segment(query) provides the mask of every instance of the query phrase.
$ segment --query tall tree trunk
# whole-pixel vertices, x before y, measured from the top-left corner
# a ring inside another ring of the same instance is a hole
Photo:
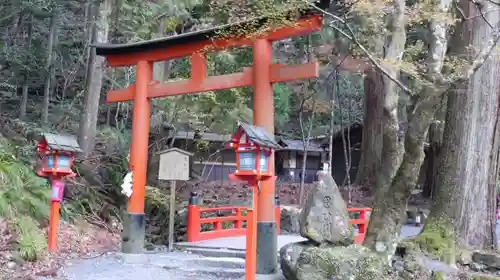
[[[365,106],[365,110],[373,110],[363,117],[367,132],[363,126],[363,144],[362,157],[359,168],[361,174],[357,174],[356,182],[362,185],[372,185],[376,194],[383,197],[395,174],[401,162],[403,151],[402,140],[400,142],[398,114],[399,92],[397,85],[389,78],[381,73],[368,72],[365,88],[365,102],[376,102]],[[393,13],[386,18],[386,28],[389,34],[385,38],[381,37],[376,43],[376,51],[381,53],[384,60],[391,61],[396,63],[401,60],[405,49],[406,35],[405,25],[406,21],[404,13],[406,3],[402,0],[394,0],[389,4]],[[391,63],[383,64],[387,74],[396,79],[399,79],[399,69]],[[369,177],[374,171],[378,175],[374,177]],[[380,94],[378,98],[374,95],[380,90]]]
[[[305,100],[304,98],[299,115],[299,122],[300,126],[303,145],[303,157],[302,162],[300,183],[299,190],[299,204],[302,204],[303,202],[305,190],[305,181],[307,161],[308,150],[310,142],[312,128],[315,118],[316,103],[315,98],[313,101],[311,115],[308,121],[307,128],[304,122],[304,104]]]
[[[487,59],[482,66],[472,77],[449,94],[440,167],[440,171],[436,179],[439,186],[430,214],[424,229],[424,236],[437,236],[448,240],[448,244],[456,244],[477,249],[488,249],[496,246],[496,236],[494,210],[495,188],[491,187],[497,183],[492,181],[497,175],[498,139],[495,139],[498,119],[498,94],[499,90],[498,77],[500,73],[500,59],[496,54]],[[462,0],[460,5],[466,16],[471,19],[466,21],[458,28],[460,45],[462,49],[462,54],[467,54],[471,46],[478,50],[487,43],[485,39],[493,36],[497,36],[490,26],[498,26],[500,19],[500,13],[495,5],[485,1],[483,7],[466,0]]]
[[[56,34],[57,20],[57,11],[58,9],[54,6],[50,21],[50,25],[48,42],[47,51],[46,74],[46,79],[45,83],[44,96],[42,118],[42,122],[46,125],[48,122],[49,112],[50,98],[50,94],[52,79],[52,68],[54,67],[53,62],[54,43]]]
[[[57,60],[58,56],[57,51],[56,53],[59,40],[58,35],[58,25],[57,22],[53,31],[53,46],[52,63],[50,69],[50,84],[48,97],[50,98],[49,103],[49,105],[51,100],[53,100],[57,97],[56,90],[57,83],[56,76],[56,67],[55,63]]]
[[[81,146],[85,156],[89,155],[93,149],[97,126],[97,122],[99,110],[99,103],[105,69],[104,61],[105,61],[104,57],[96,56],[95,49],[92,49],[89,61],[90,65],[89,69],[88,82],[85,98],[85,103],[80,122],[79,144]],[[94,24],[92,34],[94,42],[105,43],[108,41],[109,27],[109,18],[112,11],[112,0],[105,0],[100,3],[98,18],[96,18],[96,24]]]
[[[11,42],[12,40],[12,42],[18,37],[14,36],[10,37],[10,34],[16,34],[20,24],[21,24],[24,13],[22,10],[18,15],[12,18],[12,23],[5,28],[5,32],[3,38],[3,47],[2,52],[5,54],[7,52]]]
[[[85,26],[85,31],[86,39],[87,43],[85,47],[85,60],[87,63],[85,67],[85,75],[84,80],[86,88],[88,88],[90,70],[91,66],[91,53],[92,49],[91,45],[94,38],[95,28],[94,30],[95,20],[96,8],[94,4],[93,5],[93,0],[88,0],[85,10],[85,17],[86,21]]]
[[[436,177],[438,173],[439,169],[439,164],[441,152],[443,134],[444,130],[446,113],[447,103],[447,97],[448,96],[444,95],[440,106],[437,111],[435,115],[435,119],[429,128],[428,136],[429,140],[429,146],[426,157],[428,162],[427,167],[425,171],[425,176],[426,176],[422,194],[426,198],[434,198],[435,191],[437,188],[436,181]]]
[[[404,155],[395,175],[388,188],[382,187],[377,190],[376,202],[364,244],[386,257],[390,260],[394,254],[405,216],[407,201],[418,180],[418,176],[424,157],[424,152],[423,148],[429,127],[439,106],[443,94],[440,89],[431,85],[424,88],[417,97],[413,113],[408,117],[409,121],[404,140]],[[440,76],[447,46],[447,25],[436,19],[430,23],[430,41],[427,62],[429,75]],[[439,7],[443,13],[447,13],[452,0],[442,0]],[[383,158],[390,160],[389,156],[384,153]],[[384,151],[387,142],[384,138]],[[396,156],[393,160],[398,160]],[[381,176],[387,176],[388,173]]]
[[[494,130],[494,137],[491,152],[491,159],[489,172],[488,189],[489,192],[488,209],[493,209],[492,213],[488,216],[490,223],[493,244],[490,244],[498,249],[498,242],[497,238],[496,225],[497,219],[496,217],[497,203],[496,199],[498,195],[498,190],[497,186],[500,179],[500,97],[499,95],[497,113]]]
[[[355,184],[370,188],[373,193],[376,191],[376,186],[377,176],[381,168],[382,146],[382,122],[381,117],[383,113],[383,95],[384,89],[383,78],[383,74],[374,70],[367,70],[365,74],[364,83],[364,114],[362,136],[361,158],[358,167],[358,171],[356,177]]]
[[[382,113],[381,117],[382,125],[382,145],[381,168],[377,177],[376,184],[376,190],[374,211],[372,215],[367,237],[364,242],[370,247],[381,253],[385,254],[392,255],[394,251],[394,234],[396,230],[398,222],[393,218],[399,210],[395,209],[392,204],[398,204],[394,201],[390,201],[391,197],[391,193],[386,193],[389,188],[401,161],[402,147],[399,138],[398,107],[398,102],[399,98],[396,84],[384,75],[383,80],[384,90],[382,104]],[[406,40],[405,19],[404,11],[405,9],[405,4],[404,0],[393,0],[391,4],[393,9],[393,13],[388,19],[387,27],[391,35],[386,38],[384,56],[385,59],[392,61],[397,61],[401,60]],[[393,77],[399,77],[399,73],[398,68],[386,65],[387,72]],[[386,214],[392,214],[390,219]]]
[[[20,107],[20,119],[25,119],[26,117],[27,106],[28,100],[29,81],[28,79],[30,70],[24,69],[23,72],[23,76],[22,95]],[[29,24],[27,33],[26,52],[26,57],[25,64],[26,66],[30,65],[30,55],[29,55],[31,50],[33,31],[32,33],[33,27],[33,20],[34,18],[32,14],[30,14]]]

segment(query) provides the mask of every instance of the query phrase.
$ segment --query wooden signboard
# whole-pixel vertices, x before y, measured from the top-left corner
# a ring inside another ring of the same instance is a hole
[[[190,158],[192,154],[186,151],[176,148],[173,148],[166,150],[159,153],[160,155],[158,178],[160,180],[189,180],[189,166]]]
[[[173,251],[174,222],[175,224],[175,180],[189,180],[190,160],[192,153],[176,148],[171,148],[159,153],[160,157],[159,163],[158,180],[168,180],[170,185],[170,197],[169,226],[168,247],[169,251]]]

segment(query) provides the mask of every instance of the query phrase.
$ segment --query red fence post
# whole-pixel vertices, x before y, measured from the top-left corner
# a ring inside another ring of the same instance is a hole
[[[367,224],[368,223],[364,223],[359,225],[358,226],[358,233],[364,235],[366,234]],[[360,214],[359,219],[362,220],[367,221],[366,217],[366,213],[368,208],[361,208],[359,212]]]
[[[200,237],[201,228],[200,217],[200,210],[201,200],[198,196],[196,192],[191,192],[189,202],[188,208],[187,223],[187,238],[188,242],[199,241]]]
[[[236,215],[238,219],[234,222],[234,227],[239,229],[243,227],[243,222],[242,218],[243,218],[242,208],[237,208],[236,211]]]
[[[275,220],[277,227],[277,233],[279,236],[280,232],[280,222],[281,216],[280,218],[281,211],[279,197],[279,195],[276,195],[275,198]]]

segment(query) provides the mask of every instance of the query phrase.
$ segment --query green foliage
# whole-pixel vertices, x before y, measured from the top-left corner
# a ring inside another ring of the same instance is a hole
[[[168,244],[168,236],[170,205],[170,196],[164,192],[160,189],[152,187],[147,189],[146,196],[145,212],[148,213],[148,225],[161,225],[161,228],[153,227],[147,227],[147,240],[153,244]],[[177,220],[175,224],[181,224]]]
[[[275,119],[275,123],[277,127],[282,127],[289,122],[290,118],[291,104],[292,92],[289,86],[282,84],[277,83],[273,85],[274,95],[274,104],[275,110],[274,115]]]
[[[38,260],[41,254],[46,248],[46,239],[43,233],[39,228],[39,224],[32,218],[28,216],[23,215],[13,220],[15,230],[18,236],[17,241],[16,248],[18,252],[20,257],[27,261],[34,261]]]
[[[57,85],[51,99],[63,101],[58,105],[50,107],[50,114],[66,116],[57,127],[77,132],[76,124],[70,125],[65,120],[77,121],[80,115],[79,111],[85,90],[86,63],[85,59],[88,48],[88,34],[87,1],[79,0],[63,1],[57,0],[24,0],[20,3],[10,0],[4,9],[0,10],[0,30],[9,30],[5,53],[0,52],[0,75],[7,90],[14,95],[9,100],[13,108],[19,105],[20,97],[13,92],[21,90],[23,73],[27,74],[30,90],[29,107],[33,107],[33,112],[42,112],[41,104],[32,92],[43,92],[46,74],[46,51],[51,13],[55,7],[60,11],[57,18],[58,28],[54,55]],[[229,0],[207,1],[198,0],[152,1],[124,0],[116,3],[108,19],[110,26],[109,41],[115,43],[128,43],[197,30],[232,21],[238,21],[267,14],[271,19],[264,28],[291,23],[296,11],[306,6],[302,0],[282,0],[237,1]],[[241,88],[201,94],[153,100],[151,128],[160,132],[166,127],[187,130],[197,129],[222,133],[232,132],[237,120],[252,122],[251,88]],[[239,72],[252,64],[252,48],[237,48],[208,55],[208,75],[218,75]],[[276,128],[282,132],[296,120],[294,104],[298,92],[296,84],[275,84]],[[314,46],[323,43],[323,38],[328,32],[311,35],[311,43],[306,37],[298,37],[275,46],[275,57],[286,57],[292,63],[302,63],[303,53],[310,43]],[[100,111],[104,113],[108,109],[108,119],[111,125],[121,129],[131,129],[132,102],[124,102],[120,104],[103,105]],[[135,67],[121,67],[106,74],[103,89],[126,87],[135,81]],[[181,58],[168,62],[163,80],[177,80],[190,78],[190,58]],[[28,49],[27,33],[31,14],[33,16],[33,40]],[[328,121],[330,115],[326,112],[317,119],[324,123]],[[11,27],[19,17],[19,30]],[[319,95],[325,95],[324,86],[318,89]],[[38,113],[29,117],[38,122]],[[100,8],[99,3],[94,2],[95,11]],[[239,30],[247,33],[253,30]],[[100,122],[105,117],[101,115]]]
[[[43,234],[39,228],[39,222],[47,219],[49,211],[50,189],[46,181],[36,176],[34,170],[26,163],[17,158],[17,148],[4,139],[0,137],[0,187],[0,216],[6,219],[13,224],[17,237],[18,235],[16,248],[23,259],[30,261],[36,261],[45,248],[46,241]]]

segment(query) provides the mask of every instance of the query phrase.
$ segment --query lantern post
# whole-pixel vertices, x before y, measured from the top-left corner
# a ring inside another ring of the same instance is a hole
[[[275,150],[281,148],[274,138],[264,128],[250,125],[241,122],[236,132],[233,136],[230,145],[235,151],[236,155],[236,169],[234,173],[230,175],[230,179],[240,181],[246,181],[252,190],[252,200],[247,212],[247,223],[246,248],[245,265],[246,269],[245,274],[245,280],[255,280],[257,271],[258,252],[257,248],[259,243],[258,228],[258,217],[261,216],[260,211],[266,211],[266,209],[261,209],[260,198],[263,192],[262,186],[265,182],[269,185],[275,181],[273,155]],[[270,257],[276,258],[275,252]],[[274,195],[272,203],[274,204]]]
[[[77,175],[72,170],[72,168],[76,153],[82,152],[76,139],[71,136],[56,135],[47,133],[43,135],[42,139],[39,143],[37,150],[40,156],[42,163],[40,168],[37,172],[38,176],[46,178],[51,182],[51,202],[49,222],[48,241],[48,248],[51,253],[57,251],[57,234],[60,217],[60,210],[64,192],[65,184],[64,179]]]

